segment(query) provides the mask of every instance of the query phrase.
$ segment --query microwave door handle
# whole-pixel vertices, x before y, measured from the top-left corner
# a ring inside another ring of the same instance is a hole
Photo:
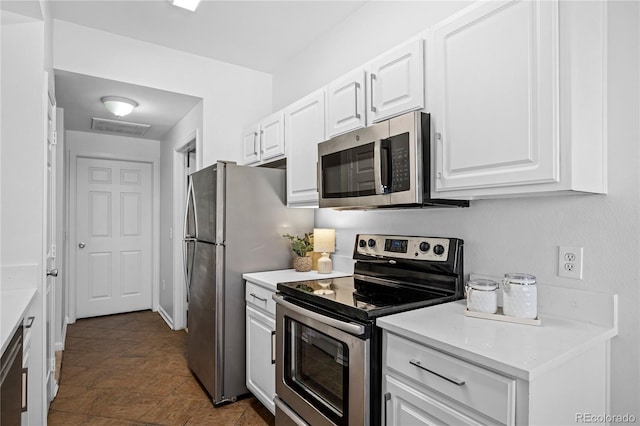
[[[381,142],[383,142],[379,139],[374,142],[374,159],[373,164],[374,172],[374,176],[375,194],[380,195],[385,193],[382,182],[381,173]]]
[[[380,163],[381,189],[383,193],[387,193],[391,192],[391,179],[390,175],[391,163],[391,159],[390,146],[391,144],[389,139],[385,139],[380,141],[380,156],[381,154]]]

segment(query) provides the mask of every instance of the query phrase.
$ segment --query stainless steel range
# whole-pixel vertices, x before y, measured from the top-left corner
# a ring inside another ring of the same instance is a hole
[[[382,332],[375,324],[378,317],[456,300],[463,297],[463,241],[455,238],[375,235],[360,234],[356,238],[353,257],[356,261],[353,276],[334,279],[278,283],[278,293],[273,297],[276,302],[276,425],[377,425],[381,423],[381,408]]]

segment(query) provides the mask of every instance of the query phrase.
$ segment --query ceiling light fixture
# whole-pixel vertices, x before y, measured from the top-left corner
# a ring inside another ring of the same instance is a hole
[[[173,0],[172,3],[175,6],[183,8],[193,12],[196,10],[201,0]]]
[[[112,96],[106,96],[101,99],[106,109],[113,114],[119,117],[123,117],[131,113],[138,105],[138,103],[130,99],[122,97]]]

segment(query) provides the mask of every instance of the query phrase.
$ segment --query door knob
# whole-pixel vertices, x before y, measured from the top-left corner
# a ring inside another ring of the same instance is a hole
[[[58,275],[58,269],[47,270],[47,276],[57,277]]]
[[[80,242],[78,245],[78,247],[82,249],[83,248],[85,247],[85,243],[84,242]]]

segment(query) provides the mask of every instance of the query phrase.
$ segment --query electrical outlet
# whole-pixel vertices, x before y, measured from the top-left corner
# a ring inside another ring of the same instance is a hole
[[[559,246],[558,267],[558,276],[575,279],[582,279],[583,259],[583,247],[565,247]]]

